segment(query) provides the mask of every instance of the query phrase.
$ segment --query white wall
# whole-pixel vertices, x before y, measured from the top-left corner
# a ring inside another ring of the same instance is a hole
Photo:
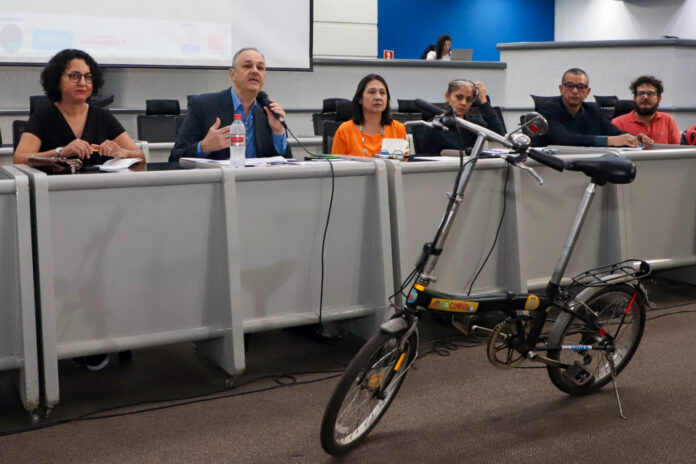
[[[678,36],[683,39],[696,39],[696,28],[693,24],[696,20],[696,0],[556,0],[555,13],[555,41],[611,40],[632,39],[656,39],[664,35]]]
[[[319,58],[335,57],[342,58],[376,58],[378,50],[378,0],[314,0],[313,56]]]

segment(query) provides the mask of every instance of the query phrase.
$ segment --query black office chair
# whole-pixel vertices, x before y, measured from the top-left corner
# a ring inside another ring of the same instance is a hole
[[[613,105],[614,101],[618,100],[618,97],[614,95],[610,96],[603,96],[595,95],[594,98],[596,102],[601,106],[599,107],[613,107]]]
[[[15,151],[20,140],[22,133],[25,131],[28,121],[20,120],[15,120],[12,122],[13,142],[13,148]]]
[[[46,107],[52,105],[51,99],[50,101],[47,96],[43,95],[34,95],[29,97],[30,99],[30,105],[29,107],[30,115],[41,108]]]
[[[534,102],[534,111],[537,111],[548,102],[550,102],[559,97],[555,96],[546,96],[530,95]]]
[[[411,135],[413,146],[414,154],[429,155],[436,155],[439,153],[427,153],[424,143],[424,134],[426,134],[429,129],[427,126],[419,125],[407,126],[408,131]]]
[[[505,123],[505,119],[503,117],[502,111],[501,107],[497,106],[493,106],[493,109],[496,113],[502,125],[504,134],[507,134],[507,128]]]
[[[498,117],[502,125],[504,135],[507,131],[501,108],[498,106],[493,106],[492,108]],[[474,103],[470,108],[467,114],[474,115],[480,115],[481,119],[483,119],[479,103]],[[490,95],[487,94],[486,97],[488,103],[491,103]]]
[[[348,100],[340,100],[336,102],[336,116],[335,120],[338,122],[342,122],[347,121],[353,118],[353,110],[352,101]]]
[[[423,52],[420,57],[420,59],[426,59],[428,53],[435,50],[435,45],[433,44],[429,44]]]
[[[336,112],[335,120],[328,120],[323,122],[322,135],[322,153],[327,154],[331,153],[333,142],[333,136],[340,125],[344,122],[352,119],[353,115],[352,101],[348,100],[338,100],[335,102]]]
[[[320,113],[313,113],[312,117],[314,132],[315,135],[323,135],[324,121],[336,121],[336,102],[340,101],[347,102],[351,101],[343,98],[328,98],[323,100],[322,109]]]
[[[182,122],[180,115],[180,108],[178,100],[146,100],[146,115],[137,115],[137,123],[138,139],[147,141],[151,143],[166,142],[173,142],[175,139]]]
[[[602,113],[604,117],[611,120],[614,116],[615,111],[614,108],[614,102],[619,98],[615,96],[603,96],[595,95],[594,97],[596,102],[598,103],[601,108]]]
[[[415,121],[422,120],[423,118],[421,111],[415,104],[415,100],[397,99],[398,107],[397,111],[392,113],[392,117],[396,120],[403,123],[410,121]],[[407,133],[409,133],[409,126],[407,126]]]
[[[635,104],[633,100],[618,100],[613,102],[614,112],[613,111],[612,119],[618,116],[631,112],[635,108]]]
[[[332,149],[334,135],[337,130],[344,121],[336,121],[328,120],[323,122],[322,147],[322,154],[330,154]]]
[[[110,95],[110,96],[102,98],[94,98],[94,96],[91,100],[91,103],[96,106],[104,108],[114,102],[115,98],[114,94]]]

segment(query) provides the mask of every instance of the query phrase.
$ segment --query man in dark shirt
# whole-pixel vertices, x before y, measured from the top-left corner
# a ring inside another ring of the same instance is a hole
[[[623,132],[604,117],[598,104],[583,102],[590,92],[589,79],[585,71],[578,68],[572,68],[564,73],[559,89],[561,96],[548,102],[538,110],[549,122],[549,130],[546,136],[540,138],[540,145],[605,146],[612,146],[619,147],[624,146],[635,147],[641,144],[647,145],[653,142],[643,134],[636,136]]]

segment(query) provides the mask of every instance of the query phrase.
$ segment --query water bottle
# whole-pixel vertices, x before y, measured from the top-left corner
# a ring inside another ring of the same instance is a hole
[[[244,167],[245,163],[245,142],[246,132],[245,127],[242,121],[241,114],[234,114],[234,121],[230,127],[230,164],[235,167]]]

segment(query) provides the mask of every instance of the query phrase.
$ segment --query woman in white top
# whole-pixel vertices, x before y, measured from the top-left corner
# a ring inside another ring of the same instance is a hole
[[[440,60],[449,61],[451,58],[450,54],[451,48],[451,37],[446,34],[442,34],[438,39],[434,50],[429,52],[426,57],[426,60]]]

